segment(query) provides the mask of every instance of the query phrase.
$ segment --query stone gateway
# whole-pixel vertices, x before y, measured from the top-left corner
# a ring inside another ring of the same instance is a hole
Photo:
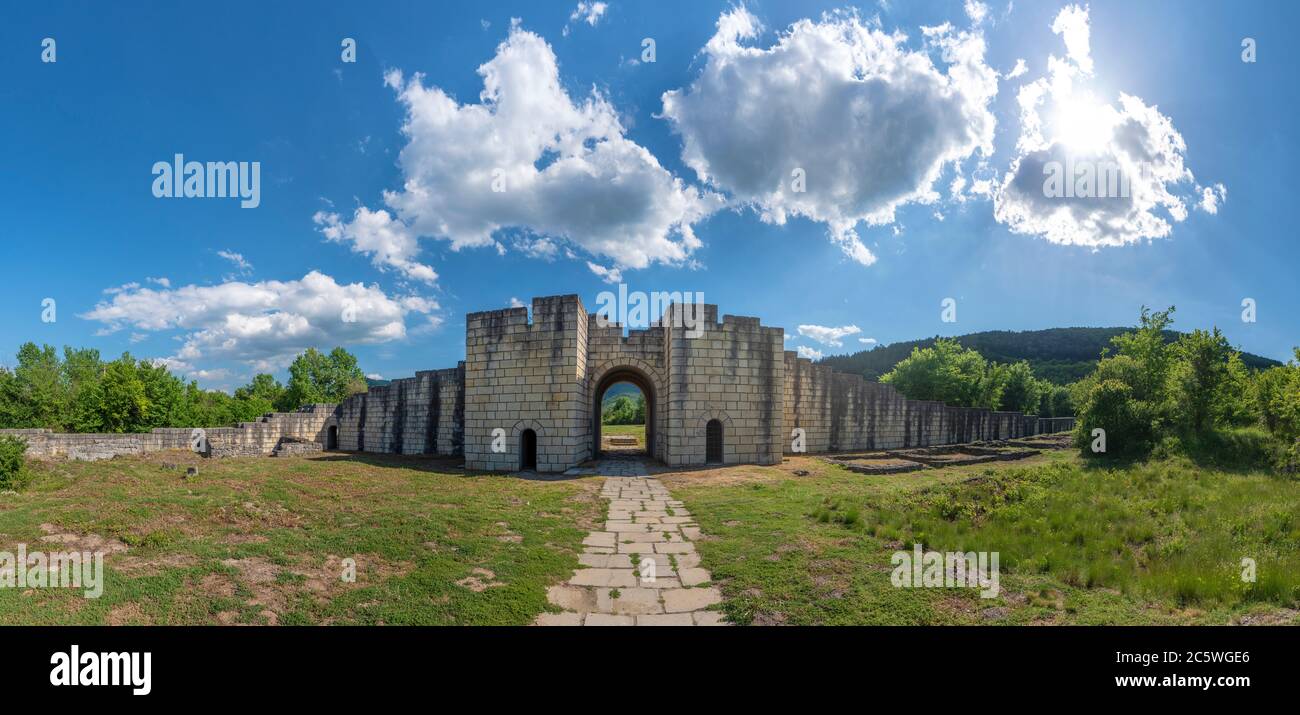
[[[578,295],[534,298],[531,313],[523,307],[468,314],[465,360],[455,368],[421,373],[349,398],[324,425],[342,450],[416,454],[464,455],[467,469],[563,471],[598,456],[601,443],[600,408],[606,389],[618,382],[632,382],[647,398],[646,434],[648,455],[672,466],[749,463],[774,464],[800,446],[808,452],[906,448],[1021,437],[1073,428],[1073,418],[1046,418],[907,399],[887,385],[836,372],[784,350],[784,329],[760,325],[759,318],[718,315],[717,305],[703,305],[702,330],[672,314],[684,306],[672,305],[650,328],[628,330],[587,313]]]
[[[601,405],[607,389],[620,381],[633,384],[645,395],[647,454],[671,466],[780,462],[784,454],[910,448],[1022,437],[1073,429],[1074,418],[1047,418],[906,399],[892,387],[822,366],[784,350],[784,329],[760,325],[759,318],[718,315],[717,305],[668,305],[660,320],[646,329],[629,330],[587,313],[577,295],[534,298],[531,311],[522,307],[468,314],[465,359],[454,368],[424,371],[353,396],[338,405],[310,404],[293,413],[270,413],[254,422],[207,430],[157,429],[147,434],[59,434],[44,430],[0,430],[26,440],[30,457],[86,459],[190,447],[200,432],[205,456],[285,456],[323,449],[396,454],[462,456],[470,470],[562,472],[600,455]]]

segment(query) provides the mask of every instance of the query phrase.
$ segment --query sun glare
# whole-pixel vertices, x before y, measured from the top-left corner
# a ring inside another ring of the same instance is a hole
[[[1052,125],[1053,138],[1063,144],[1072,151],[1080,153],[1092,153],[1103,149],[1111,137],[1114,121],[1114,112],[1106,105],[1095,100],[1090,94],[1076,93],[1066,98],[1057,100]]]

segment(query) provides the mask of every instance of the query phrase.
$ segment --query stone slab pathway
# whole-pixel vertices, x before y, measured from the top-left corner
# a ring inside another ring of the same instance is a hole
[[[607,477],[600,496],[610,501],[604,530],[591,532],[583,542],[585,552],[578,557],[581,565],[565,583],[549,588],[548,601],[563,609],[564,613],[543,613],[535,620],[536,625],[596,625],[681,626],[727,625],[719,611],[704,610],[722,601],[719,589],[710,585],[711,575],[700,567],[693,541],[701,536],[697,523],[679,500],[675,500],[659,480],[647,476],[644,463],[636,458],[602,459],[595,472]]]

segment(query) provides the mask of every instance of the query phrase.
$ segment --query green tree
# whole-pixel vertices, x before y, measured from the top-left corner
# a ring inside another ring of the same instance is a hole
[[[284,387],[270,374],[261,373],[255,376],[249,384],[235,390],[234,397],[238,407],[241,421],[251,421],[263,414],[274,411],[277,405],[283,398],[285,391]]]
[[[646,417],[646,405],[644,395],[633,396],[625,394],[605,402],[602,408],[602,424],[613,425],[629,425],[644,424]]]
[[[999,405],[998,409],[1005,411],[1017,411],[1027,414],[1048,414],[1042,407],[1042,396],[1046,394],[1040,381],[1036,379],[1027,360],[1010,365],[1004,365],[997,368],[1002,373]]]
[[[120,358],[110,363],[106,367],[101,381],[100,412],[102,427],[106,432],[126,432],[141,431],[145,424],[150,407],[145,384],[137,371],[135,361],[127,353]]]
[[[1224,389],[1229,377],[1229,359],[1234,355],[1227,341],[1217,327],[1210,332],[1196,330],[1179,338],[1169,350],[1170,359],[1167,373],[1169,381],[1168,396],[1172,402],[1170,411],[1182,426],[1198,434],[1203,434],[1210,430],[1217,407],[1224,401]]]
[[[167,370],[164,365],[142,360],[135,364],[137,376],[143,386],[147,408],[138,427],[140,432],[159,427],[182,426],[189,414],[184,384]]]
[[[63,418],[66,407],[66,393],[63,386],[60,360],[54,347],[47,345],[38,348],[34,343],[28,342],[20,347],[17,355],[18,363],[14,371],[15,386],[18,400],[17,418],[25,427],[41,427],[56,430],[64,429]]]
[[[1112,338],[1112,344],[1118,355],[1130,358],[1140,367],[1129,384],[1133,391],[1134,399],[1158,404],[1162,402],[1172,358],[1164,336],[1165,331],[1173,322],[1172,316],[1177,308],[1170,306],[1166,311],[1154,312],[1144,305],[1141,309],[1139,325],[1136,330]]]
[[[931,347],[914,348],[910,356],[902,360],[888,373],[881,377],[880,381],[892,385],[909,399],[941,401],[954,406],[995,408],[1000,402],[1002,387],[999,371],[990,371],[987,363],[977,351],[963,348],[955,341],[941,338]]]
[[[314,403],[336,403],[342,401],[352,394],[366,391],[365,378],[358,365],[356,357],[339,346],[326,355],[311,347],[296,358],[289,368],[290,379],[277,407],[282,411],[292,411],[304,405]]]
[[[1264,427],[1285,442],[1293,442],[1300,438],[1300,346],[1294,349],[1295,359],[1282,367],[1270,368],[1255,375],[1251,383],[1250,397]]]

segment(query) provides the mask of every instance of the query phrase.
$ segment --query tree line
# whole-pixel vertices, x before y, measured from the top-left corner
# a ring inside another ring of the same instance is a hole
[[[260,374],[231,394],[222,391],[201,389],[195,381],[185,382],[157,362],[135,358],[126,352],[111,362],[104,360],[96,349],[64,347],[61,355],[53,346],[27,343],[19,347],[15,368],[0,367],[0,428],[45,428],[60,432],[131,433],[169,427],[218,427],[255,419],[271,411],[292,411],[303,405],[318,402],[339,402],[352,393],[366,391],[366,383],[355,356],[339,347],[326,354],[311,348],[298,355],[289,367],[289,381],[283,385],[270,374]]]
[[[1091,374],[1071,386],[1071,393],[1080,413],[1074,441],[1086,455],[1115,455],[1134,456],[1183,454],[1241,466],[1267,460],[1287,473],[1300,469],[1300,348],[1295,348],[1295,358],[1286,364],[1259,370],[1250,369],[1217,328],[1186,333],[1170,344],[1163,339],[1175,310],[1173,306],[1157,313],[1143,307],[1137,329],[1114,338],[1110,349],[1104,352]]]
[[[1036,377],[1060,385],[1068,385],[1092,373],[1101,351],[1110,346],[1111,340],[1117,336],[1130,331],[1131,327],[1094,328],[1074,327],[1024,331],[986,331],[951,337],[963,347],[974,350],[989,361],[1010,364],[1027,361]],[[917,348],[933,347],[939,337],[878,346],[848,355],[829,356],[819,361],[841,372],[860,374],[871,380],[877,380]],[[1279,366],[1277,361],[1243,352],[1240,358],[1247,368],[1262,369]],[[1176,341],[1182,333],[1167,329],[1162,336],[1167,344]]]
[[[909,399],[939,401],[952,406],[1019,412],[1044,416],[1070,416],[1074,413],[1068,388],[1037,378],[1027,360],[1006,364],[988,360],[976,350],[964,347],[954,339],[939,338],[929,347],[914,347],[911,353],[880,378],[881,382],[892,385]]]

